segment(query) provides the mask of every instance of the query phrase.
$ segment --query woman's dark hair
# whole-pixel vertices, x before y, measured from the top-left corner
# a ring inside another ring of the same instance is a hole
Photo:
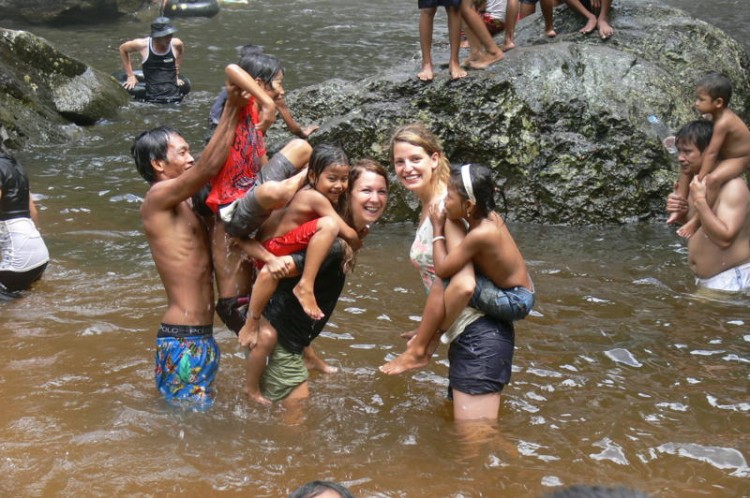
[[[464,168],[468,168],[470,184],[474,195],[477,210],[474,215],[481,218],[487,217],[496,208],[495,195],[496,189],[491,169],[481,164],[474,163],[456,167],[452,167],[450,177],[450,183],[464,199],[469,199],[469,195],[465,186],[462,171]]]
[[[284,74],[284,70],[278,58],[268,54],[255,52],[247,54],[241,57],[239,64],[241,68],[254,78],[258,78],[270,87],[274,79],[279,74]]]
[[[134,158],[137,170],[146,181],[152,185],[155,181],[155,174],[151,162],[154,160],[167,160],[168,143],[171,135],[181,136],[177,130],[168,126],[162,126],[141,133],[134,141],[131,147],[131,156]]]
[[[334,482],[317,480],[305,484],[290,494],[288,498],[315,498],[327,491],[331,490],[337,492],[341,498],[354,498],[354,496],[346,487]]]

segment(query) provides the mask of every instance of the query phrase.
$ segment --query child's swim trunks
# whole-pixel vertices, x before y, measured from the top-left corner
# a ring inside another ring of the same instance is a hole
[[[750,262],[746,263],[724,271],[712,277],[706,279],[696,278],[696,283],[698,286],[714,290],[733,292],[738,292],[750,290]]]
[[[217,374],[220,357],[219,347],[214,340],[212,326],[193,326],[161,324],[157,335],[155,361],[155,381],[157,387],[167,401],[173,404],[201,410],[209,408],[214,404],[215,391],[212,385]]]
[[[535,302],[535,292],[520,286],[504,289],[497,288],[492,281],[483,275],[476,273],[476,283],[475,290],[469,305],[496,319],[506,321],[513,321],[523,319],[529,314]]]
[[[297,227],[280,236],[272,238],[261,243],[263,247],[276,256],[282,256],[291,254],[305,250],[309,244],[310,240],[317,230],[319,218],[316,218]],[[264,266],[264,262],[256,259],[256,267],[259,269]]]

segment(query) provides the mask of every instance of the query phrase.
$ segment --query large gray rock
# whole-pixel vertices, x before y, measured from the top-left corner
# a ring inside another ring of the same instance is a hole
[[[82,23],[100,22],[115,19],[120,16],[132,13],[142,7],[144,0],[0,0],[0,19],[7,18],[21,19],[26,22],[34,24]]]
[[[497,174],[499,207],[511,220],[551,223],[628,223],[663,215],[665,198],[677,176],[677,166],[670,159],[646,121],[649,114],[659,114],[673,130],[698,116],[692,107],[695,79],[711,69],[729,74],[736,88],[731,107],[746,119],[750,103],[750,60],[740,45],[723,32],[676,9],[632,0],[615,3],[611,18],[616,35],[607,41],[577,33],[583,21],[564,6],[554,12],[558,37],[550,40],[543,37],[543,24],[537,16],[519,22],[516,38],[518,47],[507,54],[506,60],[483,71],[471,71],[468,78],[450,82],[444,67],[430,85],[415,79],[420,56],[355,84],[335,80],[294,92],[288,98],[295,117],[322,125],[311,141],[342,143],[351,157],[373,156],[387,165],[389,136],[397,126],[417,120],[423,121],[440,137],[452,163],[479,162],[492,166]],[[414,219],[416,215],[414,200],[395,187],[391,212],[392,219]],[[436,47],[435,60],[448,60],[445,48]],[[271,144],[284,140],[275,127],[271,135]]]
[[[130,101],[130,96],[114,78],[58,51],[45,40],[28,32],[0,29],[0,141],[10,148],[19,148],[28,138],[35,142],[64,141],[67,137],[65,124],[90,125],[101,119],[115,116],[119,107]]]

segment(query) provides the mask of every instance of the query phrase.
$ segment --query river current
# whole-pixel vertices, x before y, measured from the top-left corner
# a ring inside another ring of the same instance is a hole
[[[446,396],[447,361],[444,346],[428,368],[397,377],[381,376],[376,367],[405,347],[398,333],[416,326],[425,294],[406,256],[415,227],[409,223],[374,227],[330,323],[316,343],[319,353],[342,371],[334,375],[312,374],[310,400],[299,414],[251,406],[241,394],[244,356],[231,333],[216,319],[216,336],[222,350],[217,403],[208,413],[178,412],[162,403],[153,385],[154,336],[166,300],[140,224],[138,208],[147,186],[135,171],[127,150],[138,131],[163,123],[176,125],[197,150],[201,146],[209,108],[222,83],[222,67],[236,58],[236,47],[252,41],[280,57],[287,68],[286,91],[337,77],[355,81],[418,53],[418,12],[413,1],[251,0],[246,4],[225,5],[217,17],[174,20],[187,49],[183,71],[193,82],[193,92],[180,106],[160,107],[131,102],[116,118],[76,132],[76,138],[65,145],[31,145],[18,155],[30,174],[52,260],[43,280],[20,299],[0,301],[0,392],[5,403],[0,418],[0,496],[231,496],[282,497],[307,480],[326,479],[342,482],[360,497],[536,497],[559,486],[580,483],[629,486],[659,497],[750,496],[750,396],[750,299],[696,295],[683,242],[662,222],[606,227],[567,227],[515,224],[510,228],[530,266],[538,291],[536,310],[517,325],[513,380],[505,389],[497,428],[482,430],[454,425]],[[2,23],[3,27],[33,31],[65,52],[109,73],[119,69],[118,44],[147,33],[153,11],[113,23],[51,28]],[[750,11],[745,0],[669,0],[670,4],[720,26],[750,49]],[[435,39],[446,38],[444,16],[437,16]]]

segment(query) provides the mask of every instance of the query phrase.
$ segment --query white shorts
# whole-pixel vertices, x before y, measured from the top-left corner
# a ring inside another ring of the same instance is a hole
[[[737,292],[750,290],[750,262],[746,263],[724,271],[712,277],[703,279],[701,278],[696,278],[696,284],[701,287],[716,290],[732,292]]]

